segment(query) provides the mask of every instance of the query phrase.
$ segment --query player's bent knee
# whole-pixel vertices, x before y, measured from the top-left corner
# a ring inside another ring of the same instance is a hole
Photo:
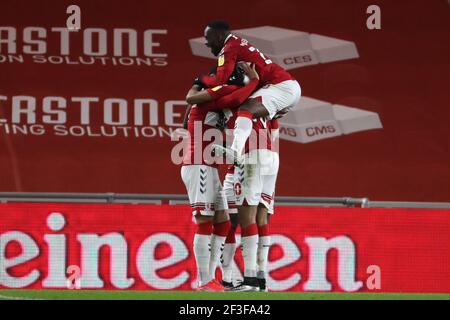
[[[256,222],[258,226],[262,226],[268,224],[268,218],[269,214],[268,213],[268,209],[265,205],[260,203],[258,206],[258,209],[256,218]]]
[[[249,98],[239,109],[239,111],[245,111],[250,112],[253,116],[255,118],[263,117],[268,115],[269,114],[267,110],[262,103],[262,100],[257,98]]]
[[[197,213],[194,217],[196,223],[199,224],[207,222],[212,222],[213,220],[213,216],[202,216],[201,214]]]
[[[231,227],[233,228],[237,228],[238,224],[239,224],[238,221],[238,215],[236,214],[232,214],[231,216],[230,214]]]
[[[256,218],[257,206],[240,206],[238,210],[238,218],[241,228],[244,228],[252,224],[256,224]]]
[[[225,210],[217,210],[219,211],[215,211],[214,219],[214,223],[220,223],[225,222],[230,220],[230,217],[227,211]]]

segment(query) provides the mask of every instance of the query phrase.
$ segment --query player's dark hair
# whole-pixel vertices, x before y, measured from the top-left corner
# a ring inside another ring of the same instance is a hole
[[[243,69],[238,65],[236,65],[234,69],[227,82],[227,84],[233,85],[244,86],[244,81],[245,73]],[[209,71],[209,75],[212,76],[216,75],[217,71],[217,66],[213,66]]]
[[[243,69],[238,65],[236,64],[235,68],[234,69],[227,82],[227,83],[231,85],[244,86],[245,73]]]
[[[230,29],[230,27],[228,23],[222,20],[213,20],[215,21],[211,21],[208,23],[208,27],[209,27],[212,29],[220,31],[229,31]]]

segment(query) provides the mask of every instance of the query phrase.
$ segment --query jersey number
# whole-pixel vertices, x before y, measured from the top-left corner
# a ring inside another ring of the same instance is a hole
[[[271,60],[266,58],[262,52],[261,52],[256,48],[252,46],[248,49],[252,52],[254,52],[256,50],[265,62],[267,64],[271,64],[272,62]]]

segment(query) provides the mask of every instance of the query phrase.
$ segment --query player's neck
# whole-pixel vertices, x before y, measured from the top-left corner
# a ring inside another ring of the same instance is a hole
[[[224,41],[224,46],[226,44],[228,40],[232,37],[232,33],[229,33],[226,37]]]

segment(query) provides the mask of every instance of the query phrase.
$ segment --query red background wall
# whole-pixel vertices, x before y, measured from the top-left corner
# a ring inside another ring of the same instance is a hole
[[[382,29],[373,31],[366,29],[366,8],[374,1],[282,1],[171,2],[147,2],[131,0],[124,2],[79,0],[77,4],[82,8],[82,27],[150,29],[168,29],[168,35],[158,38],[162,46],[155,50],[168,53],[168,67],[81,66],[27,63],[21,64],[0,63],[0,95],[63,96],[90,96],[127,98],[147,97],[159,100],[161,108],[165,100],[182,100],[194,76],[209,69],[213,60],[192,56],[187,39],[201,36],[207,20],[219,18],[228,20],[234,29],[268,25],[316,33],[356,42],[360,58],[290,70],[300,82],[305,96],[362,108],[379,113],[384,128],[306,144],[281,141],[281,165],[277,194],[309,196],[364,196],[378,200],[450,201],[449,98],[448,84],[450,45],[448,40],[450,33],[449,5],[447,1],[376,1],[381,8]],[[168,138],[141,139],[38,136],[11,136],[0,130],[0,191],[116,192],[137,193],[185,193],[178,168],[170,162],[170,151],[173,144]],[[0,25],[21,28],[28,26],[65,26],[66,8],[72,1],[6,1],[0,3]],[[0,116],[9,117],[8,103],[0,102]],[[50,51],[58,49],[59,42],[49,39]],[[74,41],[73,53],[80,52],[79,41]]]

